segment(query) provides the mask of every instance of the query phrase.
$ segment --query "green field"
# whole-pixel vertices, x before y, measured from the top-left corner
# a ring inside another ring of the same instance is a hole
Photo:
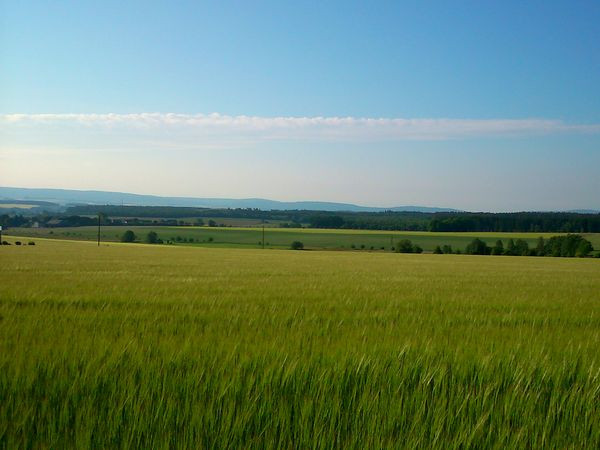
[[[265,245],[270,248],[288,248],[293,241],[302,241],[307,249],[331,249],[342,250],[361,249],[362,245],[367,250],[390,250],[393,242],[397,243],[401,239],[409,239],[414,243],[419,245],[427,252],[432,252],[436,245],[450,245],[455,249],[463,250],[473,238],[478,237],[484,240],[491,246],[499,239],[503,240],[505,245],[509,238],[517,239],[521,238],[526,240],[530,246],[535,246],[539,236],[550,237],[557,233],[446,233],[349,230],[298,229],[270,228],[265,230]],[[187,240],[194,239],[193,245],[186,241],[185,245],[221,247],[259,248],[262,240],[262,230],[257,228],[203,227],[102,227],[101,241],[119,241],[124,231],[131,228],[142,240],[149,231],[156,231],[161,239],[175,241],[177,237]],[[59,239],[97,240],[97,227],[72,227],[68,228],[12,228],[4,234],[31,237],[43,237]],[[591,241],[596,249],[600,249],[600,234],[583,235]]]
[[[600,447],[600,267],[598,259],[467,256],[463,255],[406,255],[376,252],[271,251],[132,244],[94,245],[88,242],[38,240],[35,246],[2,246],[0,254],[0,448],[390,448],[596,448]]]

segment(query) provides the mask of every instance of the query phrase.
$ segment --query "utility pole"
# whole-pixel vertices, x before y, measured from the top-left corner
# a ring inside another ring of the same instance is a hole
[[[98,226],[97,241],[97,245],[100,246],[100,233],[101,219],[101,215],[102,214],[98,213]]]

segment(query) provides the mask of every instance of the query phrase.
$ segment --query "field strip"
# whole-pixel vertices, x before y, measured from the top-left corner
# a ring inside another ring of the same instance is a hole
[[[457,237],[474,236],[508,238],[526,238],[531,239],[541,236],[545,238],[555,236],[568,234],[567,233],[537,232],[519,232],[515,233],[511,232],[440,232],[418,231],[380,230],[340,229],[300,228],[281,228],[265,227],[265,232],[288,233],[327,234],[335,234],[358,235],[362,234],[412,236],[440,236]],[[177,229],[221,230],[242,231],[260,231],[261,227],[214,227],[176,226],[165,226],[160,228]]]

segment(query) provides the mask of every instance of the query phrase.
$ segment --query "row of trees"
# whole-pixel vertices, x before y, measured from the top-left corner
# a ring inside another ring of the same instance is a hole
[[[509,239],[505,248],[502,241],[498,240],[493,247],[488,246],[485,241],[477,238],[472,241],[465,249],[465,254],[478,255],[498,255],[521,256],[542,256],[565,257],[587,257],[594,250],[592,244],[581,236],[574,234],[570,234],[565,236],[554,236],[547,240],[542,237],[539,238],[535,247],[530,248],[528,242],[522,239],[513,240]],[[434,253],[446,253],[438,247]]]
[[[395,248],[395,252],[400,253],[419,253],[419,254],[423,252],[423,249],[417,244],[413,244],[410,240],[406,239],[403,239],[398,242]]]
[[[159,238],[157,233],[153,231],[149,231],[151,232],[147,233],[143,241],[143,242],[151,244],[162,244],[163,240]],[[138,236],[131,230],[126,230],[121,237],[121,242],[128,243],[132,243],[138,241]]]
[[[298,210],[280,211],[266,211],[255,209],[214,209],[174,207],[101,206],[95,205],[87,205],[69,208],[66,214],[58,215],[13,215],[5,214],[0,217],[0,225],[9,227],[48,226],[73,226],[94,225],[98,213],[104,214],[104,225],[200,225],[207,221],[208,226],[224,226],[215,222],[211,217],[259,219],[265,221],[278,221],[290,226],[308,226],[316,228],[392,230],[448,232],[554,232],[587,233],[600,232],[600,214],[532,212],[512,213],[473,213],[455,212],[431,213],[386,211],[382,212],[341,212]]]
[[[559,213],[547,212],[522,212],[518,213],[436,213],[429,224],[429,230],[436,232],[555,232],[578,233],[589,233],[600,232],[600,214]]]

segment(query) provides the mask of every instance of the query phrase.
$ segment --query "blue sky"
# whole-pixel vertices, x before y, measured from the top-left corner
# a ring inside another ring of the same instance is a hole
[[[481,210],[600,208],[600,3],[596,2],[174,2],[0,2],[0,185],[117,190],[172,195],[342,201],[383,206],[414,204]]]

